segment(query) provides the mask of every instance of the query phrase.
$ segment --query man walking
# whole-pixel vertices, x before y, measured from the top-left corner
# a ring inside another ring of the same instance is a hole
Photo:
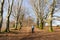
[[[32,33],[34,33],[34,26],[32,24]]]

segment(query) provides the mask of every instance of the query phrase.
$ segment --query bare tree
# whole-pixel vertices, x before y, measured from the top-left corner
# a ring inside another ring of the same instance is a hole
[[[48,23],[49,27],[49,31],[53,31],[52,24],[52,20],[55,20],[53,17],[54,12],[55,14],[54,10],[55,12],[56,0],[53,0],[52,4],[49,6],[49,10],[47,14],[46,15],[46,20],[43,20]],[[49,1],[47,0],[46,0],[47,2]]]
[[[50,8],[49,17],[50,17],[49,20],[49,28],[50,26],[49,30],[52,31],[53,31],[52,25],[52,21],[53,17],[52,19],[53,16],[56,4],[56,1],[54,0],[53,1],[52,5],[51,3],[49,10]]]
[[[22,11],[21,7],[22,7],[23,0],[18,0],[17,3],[17,7],[16,5],[14,6],[12,16],[14,17],[15,21],[15,30],[17,30],[18,23],[21,21],[19,20],[22,14],[21,11]],[[20,24],[21,24],[21,23],[20,22]]]
[[[37,0],[39,1],[35,0],[31,0],[32,6],[35,13],[37,17],[37,22],[38,28],[39,26],[42,30],[43,29],[44,21],[43,22],[44,14],[44,7],[45,3],[44,5],[44,0]]]
[[[1,33],[1,29],[3,21],[3,12],[4,0],[1,0],[0,5],[0,31]]]
[[[6,30],[4,31],[9,32],[10,31],[9,28],[9,23],[10,17],[12,10],[12,5],[13,7],[14,0],[12,0],[12,4],[10,6],[10,0],[8,0],[8,12],[6,18]]]
[[[17,27],[16,26],[16,22],[17,16],[18,12],[17,14],[18,10],[17,8],[18,6],[17,7],[15,6],[13,10],[13,11],[12,15],[15,20],[15,27],[17,30],[18,25],[20,25],[19,28],[20,29],[21,29],[23,25],[23,21],[25,20],[23,20],[26,16],[27,15],[29,14],[28,10],[26,10],[28,9],[22,6],[21,7],[18,20],[17,21],[18,24],[17,23]],[[15,7],[16,7],[16,8],[15,9]],[[17,10],[17,11],[16,12],[16,10]]]

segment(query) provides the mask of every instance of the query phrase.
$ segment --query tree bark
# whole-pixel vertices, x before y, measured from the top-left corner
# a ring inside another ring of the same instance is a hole
[[[41,19],[40,25],[40,29],[43,29],[44,23],[43,19]]]
[[[53,31],[52,24],[52,20],[51,19],[50,24],[49,28],[50,26],[49,31],[52,32]]]
[[[1,31],[1,30],[3,19],[1,15],[0,22],[0,33]]]
[[[9,19],[10,17],[8,15],[6,22],[6,28],[5,32],[10,32],[9,27],[9,22],[10,24]]]
[[[37,26],[39,29],[39,19],[37,19]]]
[[[3,21],[3,12],[4,0],[3,1],[0,6],[1,6],[0,13],[0,31],[1,33],[1,29]]]
[[[19,31],[22,27],[22,22],[20,22],[20,28]]]
[[[17,30],[18,21],[18,17],[15,22],[15,30]]]

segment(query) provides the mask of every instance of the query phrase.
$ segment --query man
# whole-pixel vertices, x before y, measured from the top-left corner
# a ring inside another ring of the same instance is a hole
[[[32,33],[34,33],[34,25],[32,25]]]

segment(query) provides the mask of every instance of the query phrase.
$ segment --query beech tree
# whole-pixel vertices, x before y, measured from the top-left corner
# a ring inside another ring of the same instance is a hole
[[[44,8],[45,4],[44,0],[37,0],[39,1],[35,0],[31,0],[30,2],[32,6],[34,11],[37,18],[37,26],[41,29],[43,29],[44,22],[43,17],[44,19]]]
[[[4,1],[6,0],[1,0],[0,5],[0,31],[1,33],[1,29],[3,21],[3,13]]]
[[[15,29],[17,29],[18,21],[20,15],[22,3],[23,3],[23,0],[21,0],[21,1],[20,5],[18,1],[18,7],[17,11],[18,9],[17,14],[15,24]]]
[[[6,18],[6,28],[5,32],[10,32],[9,27],[10,17],[12,10],[13,5],[14,1],[15,0],[12,0],[12,4],[10,6],[10,0],[8,0],[8,10]]]
[[[53,0],[53,2],[50,6],[49,11],[50,9],[48,20],[49,20],[48,25],[49,23],[49,30],[52,31],[53,31],[52,24],[53,16],[56,4],[56,2],[57,1]]]

